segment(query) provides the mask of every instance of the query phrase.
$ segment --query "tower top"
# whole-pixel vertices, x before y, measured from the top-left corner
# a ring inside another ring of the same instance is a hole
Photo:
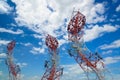
[[[68,25],[67,31],[71,34],[74,35],[78,34],[81,30],[82,28],[83,30],[86,20],[86,19],[84,15],[78,11],[73,11],[72,17],[73,16],[70,21]]]
[[[15,42],[16,43],[14,40],[12,41],[9,43],[8,42],[7,48],[8,52],[11,52],[15,46]]]
[[[59,43],[58,42],[56,38],[48,34],[46,38],[46,42],[45,40],[47,46],[52,50],[53,50],[53,51],[57,49]]]

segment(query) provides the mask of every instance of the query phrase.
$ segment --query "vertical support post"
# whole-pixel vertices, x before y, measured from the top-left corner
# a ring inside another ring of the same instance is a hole
[[[71,19],[68,25],[67,32],[68,30],[68,40],[69,40],[71,45],[70,46],[69,52],[68,52],[70,56],[74,57],[74,58],[76,61],[80,66],[83,70],[87,72],[85,66],[89,67],[93,72],[94,70],[94,72],[97,76],[99,80],[104,80],[103,76],[100,74],[98,69],[97,68],[96,64],[98,60],[95,60],[95,63],[91,63],[94,61],[92,61],[86,56],[91,54],[87,52],[89,52],[87,48],[85,46],[83,41],[81,42],[80,43],[80,39],[81,41],[84,33],[83,30],[86,20],[85,16],[78,11],[74,11]],[[83,62],[84,64],[86,65],[82,66]]]
[[[58,59],[57,59],[59,56],[57,51],[59,51],[57,49],[59,44],[57,40],[57,39],[52,36],[48,34],[46,38],[46,42],[45,40],[46,45],[48,48],[49,53],[51,57],[50,60],[46,61],[45,62],[45,66],[46,70],[41,80],[59,80],[61,75],[62,75],[63,72],[63,68],[60,68],[58,63]]]
[[[13,57],[13,53],[12,52],[15,46],[16,41],[15,43],[15,41],[10,41],[12,42],[8,43],[7,48],[7,52],[8,50],[7,55],[6,64],[8,67],[9,76],[9,80],[21,80],[17,77],[18,75],[19,72],[20,74],[20,69],[19,65],[16,65],[13,60],[14,60]]]

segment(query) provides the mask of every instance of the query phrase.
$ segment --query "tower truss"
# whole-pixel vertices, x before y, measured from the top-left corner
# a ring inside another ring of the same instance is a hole
[[[15,41],[10,41],[12,42],[8,43],[7,48],[7,55],[6,64],[8,67],[9,76],[9,80],[20,80],[20,73],[21,71],[19,65],[17,65],[14,63],[13,52],[12,52],[15,46],[16,41],[15,43]]]
[[[60,67],[58,63],[59,57],[58,49],[57,49],[59,44],[57,40],[57,39],[52,36],[48,34],[46,38],[46,41],[45,41],[47,48],[48,46],[49,55],[50,59],[49,60],[45,60],[45,63],[44,68],[45,66],[46,70],[41,80],[60,80],[60,77],[63,73],[63,68]]]
[[[92,53],[86,46],[84,42],[83,36],[84,32],[84,27],[86,20],[85,16],[81,13],[78,11],[73,11],[72,18],[71,18],[67,28],[68,33],[69,47],[68,52],[70,56],[74,58],[79,65],[86,75],[88,80],[105,80],[105,77],[103,73],[105,68],[104,65],[104,63],[101,56],[96,52],[97,53]],[[91,74],[94,73],[96,77],[95,79],[91,78],[93,79],[90,79],[90,74]]]

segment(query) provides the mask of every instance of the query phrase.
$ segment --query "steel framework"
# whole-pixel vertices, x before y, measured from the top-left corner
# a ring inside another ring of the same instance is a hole
[[[50,53],[49,57],[50,55],[50,60],[45,60],[45,65],[43,66],[47,69],[46,70],[41,80],[60,80],[60,77],[63,73],[63,68],[60,67],[58,63],[58,59],[59,57],[57,47],[58,47],[58,43],[57,39],[48,34],[46,38],[46,42],[45,40],[46,46],[48,47],[49,55]]]
[[[12,52],[15,46],[16,41],[15,43],[15,41],[11,41],[7,46],[7,54],[6,65],[8,66],[9,76],[9,80],[20,80],[20,73],[21,71],[19,65],[17,65],[14,63],[13,52]]]
[[[89,75],[88,73],[91,72],[95,73],[96,75],[96,80],[105,80],[104,75],[102,73],[104,69],[104,64],[102,60],[102,58],[97,52],[93,54],[86,46],[84,42],[83,36],[84,32],[84,27],[86,20],[85,16],[81,13],[78,11],[73,11],[72,17],[68,25],[67,29],[68,33],[69,47],[68,52],[71,57],[75,57],[74,58],[76,61],[86,74],[88,80],[90,80]],[[98,65],[100,65],[102,66],[98,68]],[[91,79],[94,80],[95,80],[95,79]]]

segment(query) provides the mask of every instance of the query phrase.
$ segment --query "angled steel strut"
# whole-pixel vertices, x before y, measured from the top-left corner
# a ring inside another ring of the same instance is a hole
[[[6,65],[8,66],[9,76],[9,80],[20,80],[20,73],[21,71],[19,65],[17,65],[14,63],[13,54],[12,52],[15,46],[16,41],[15,43],[15,41],[10,41],[12,42],[8,43],[7,48],[7,52],[8,50],[7,54]]]
[[[88,48],[86,46],[83,40],[83,37],[84,31],[83,31],[86,20],[85,16],[81,13],[78,11],[73,11],[73,13],[72,18],[71,18],[67,28],[68,33],[69,47],[68,52],[71,57],[75,57],[74,58],[76,61],[86,74],[88,79],[89,80],[88,74],[88,70],[89,72],[90,70],[96,74],[98,80],[105,80],[103,75],[102,75],[100,70],[97,68],[97,64],[100,63],[98,64],[102,64],[102,68],[104,68],[104,62],[103,64],[102,59],[99,55],[98,57],[98,53],[94,54],[90,52]]]
[[[41,80],[60,80],[60,77],[63,73],[63,68],[60,67],[58,63],[58,59],[59,57],[57,49],[58,45],[58,43],[57,39],[52,36],[48,34],[46,38],[46,41],[45,42],[47,47],[48,47],[49,52],[50,56],[49,54],[50,58],[50,60],[45,60],[45,62],[44,66],[46,69],[46,70]]]

